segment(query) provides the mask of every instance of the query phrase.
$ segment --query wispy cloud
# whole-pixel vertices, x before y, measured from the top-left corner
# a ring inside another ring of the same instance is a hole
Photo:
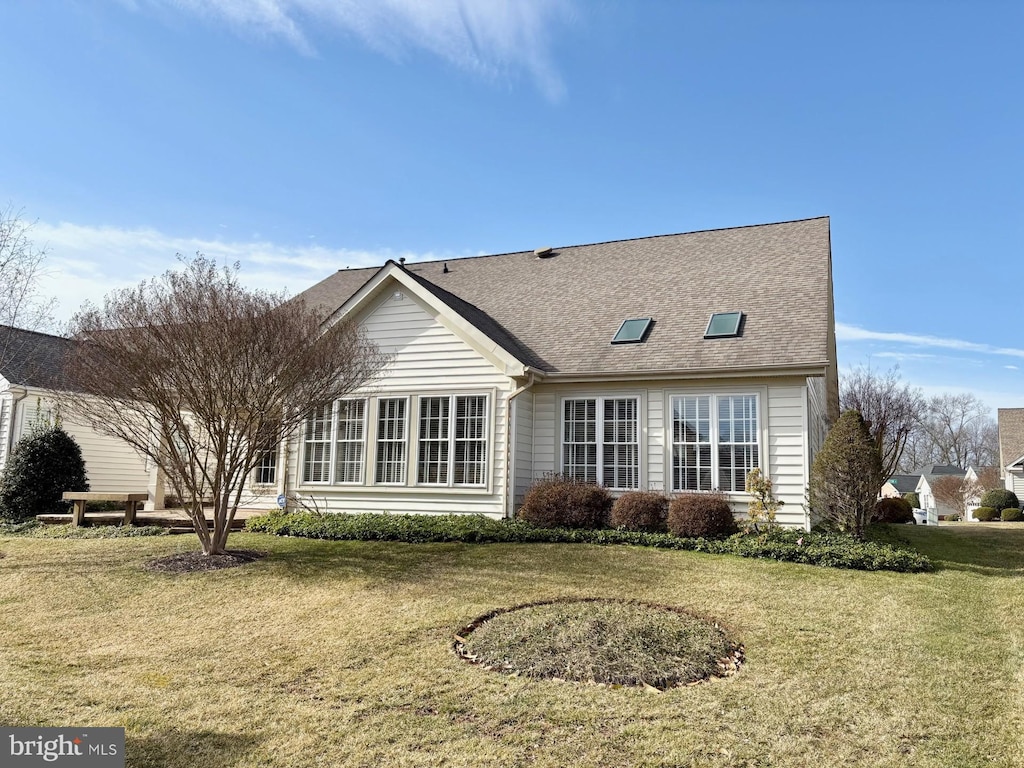
[[[52,224],[37,222],[33,229],[33,240],[47,248],[46,275],[40,287],[41,293],[58,301],[57,316],[59,321],[67,320],[86,300],[98,305],[112,289],[133,285],[177,267],[176,254],[191,256],[198,251],[224,264],[241,263],[241,280],[250,288],[295,294],[328,276],[338,269],[379,266],[389,259],[404,257],[412,262],[454,256],[384,250],[368,251],[310,245],[288,246],[264,240],[230,241],[171,235],[152,229],[85,226],[69,223]]]
[[[1012,357],[1024,359],[1024,349],[997,346],[976,342],[926,335],[873,331],[841,323],[836,323],[837,342],[875,341],[921,348],[929,348]]]
[[[552,31],[560,24],[569,23],[574,17],[574,0],[366,0],[149,0],[150,4],[184,9],[197,15],[223,22],[243,33],[282,39],[306,55],[316,53],[309,31],[331,29],[360,37],[369,47],[398,59],[411,50],[425,50],[457,67],[495,81],[525,70],[549,100],[558,101],[566,93],[564,84],[553,63],[550,52]]]

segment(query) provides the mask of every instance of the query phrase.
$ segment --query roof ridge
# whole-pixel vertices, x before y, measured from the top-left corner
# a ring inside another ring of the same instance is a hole
[[[660,239],[680,236],[768,227],[830,219],[829,215],[824,215],[791,220],[725,227],[643,236],[557,246],[553,246],[553,250],[558,250],[574,248],[582,248],[620,243],[626,243]],[[409,261],[407,265],[433,264],[445,262],[508,256],[531,253],[532,249],[495,253],[479,254],[468,256],[457,256],[437,258],[413,262]],[[355,271],[361,269],[377,269],[377,266],[338,269],[337,272],[348,271]],[[390,258],[386,260],[399,261],[396,259]]]
[[[41,331],[26,329],[0,324],[0,329],[4,329],[25,334],[31,334],[64,341],[72,341],[74,340],[66,336],[62,336]]]

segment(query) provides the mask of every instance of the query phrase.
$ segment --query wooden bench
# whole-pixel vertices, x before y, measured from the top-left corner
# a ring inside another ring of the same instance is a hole
[[[77,527],[83,525],[85,521],[85,506],[88,501],[119,501],[124,503],[125,511],[123,525],[133,525],[139,503],[148,500],[148,493],[115,493],[93,492],[73,492],[69,491],[62,494],[63,500],[73,502],[72,526]]]

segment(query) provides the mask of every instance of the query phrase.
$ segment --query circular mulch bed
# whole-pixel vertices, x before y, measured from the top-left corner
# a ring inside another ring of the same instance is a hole
[[[265,552],[249,550],[230,550],[224,554],[206,555],[199,551],[180,553],[151,560],[145,564],[145,568],[150,571],[165,573],[189,573],[210,571],[240,566],[266,556]]]
[[[476,619],[456,633],[451,649],[461,658],[484,669],[519,676],[617,686],[640,686],[653,690],[700,683],[714,677],[735,675],[744,659],[744,646],[732,640],[721,624],[677,607],[644,602],[595,598],[548,600],[495,610]]]

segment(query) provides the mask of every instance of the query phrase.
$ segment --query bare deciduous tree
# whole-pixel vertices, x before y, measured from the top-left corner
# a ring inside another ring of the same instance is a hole
[[[73,335],[83,341],[70,358],[66,375],[77,391],[64,397],[65,407],[84,417],[101,432],[124,440],[163,471],[174,492],[184,503],[205,554],[222,554],[247,481],[268,448],[287,438],[307,414],[371,382],[386,363],[385,355],[363,338],[355,324],[340,322],[323,329],[316,314],[299,301],[284,302],[282,296],[246,290],[238,281],[238,266],[223,269],[199,254],[195,259],[183,260],[183,269],[107,295],[102,309],[87,306],[72,319]],[[202,506],[204,498],[213,500],[213,530],[209,531]]]
[[[937,503],[951,508],[963,518],[966,514],[967,508],[971,499],[976,499],[982,492],[982,487],[980,483],[964,476],[954,475],[942,475],[935,478],[931,485],[932,494]]]
[[[920,427],[931,443],[931,457],[935,463],[951,465],[966,468],[970,466],[990,466],[998,463],[998,431],[988,406],[973,394],[939,394],[929,400],[927,414]]]
[[[920,390],[903,382],[896,367],[883,374],[861,365],[842,377],[840,392],[840,407],[842,411],[853,410],[859,411],[867,425],[881,460],[883,481],[897,472],[903,455],[918,425],[926,413],[926,402]]]
[[[9,328],[37,329],[49,323],[53,303],[42,300],[38,293],[38,281],[42,274],[42,264],[46,255],[46,249],[35,246],[30,236],[32,224],[23,220],[20,214],[9,205],[0,209],[0,370],[18,350],[13,349],[13,337]]]

